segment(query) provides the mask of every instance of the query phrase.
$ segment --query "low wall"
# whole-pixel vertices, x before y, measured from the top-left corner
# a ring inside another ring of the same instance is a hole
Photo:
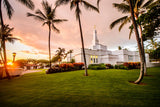
[[[160,63],[150,62],[149,61],[146,65],[148,66],[146,67],[160,67]]]
[[[18,76],[22,74],[23,70],[22,68],[8,68],[8,73],[9,71],[10,76]],[[6,71],[5,73],[4,68],[0,68],[0,78],[5,78],[6,76]]]

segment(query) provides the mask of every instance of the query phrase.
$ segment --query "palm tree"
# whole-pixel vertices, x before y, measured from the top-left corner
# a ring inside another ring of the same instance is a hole
[[[14,11],[13,7],[11,5],[8,0],[0,0],[0,14],[1,28],[1,32],[3,32],[5,25],[4,24],[2,12],[2,2],[3,2],[5,9],[6,7],[7,14],[10,20],[12,16]],[[4,38],[2,34],[1,37],[2,35],[2,42],[3,40],[2,44],[3,48],[4,60],[4,66],[6,73],[8,72],[7,69],[7,57],[6,52],[5,48],[6,50],[5,45],[5,36]],[[16,0],[19,2],[23,4],[27,7],[31,9],[34,9],[34,5],[32,1],[30,0]],[[10,78],[9,75],[8,78]]]
[[[138,47],[139,51],[140,58],[141,64],[141,66],[139,78],[135,81],[134,82],[135,84],[139,84],[142,80],[144,75],[144,62],[145,64],[144,59],[143,50],[141,44],[138,31],[137,26],[137,25],[134,14],[134,12],[133,8],[134,10],[133,3],[131,0],[126,0],[129,4],[130,8],[131,18],[133,24],[134,30],[136,37]]]
[[[149,42],[148,40],[148,46],[147,44],[146,48],[151,47],[152,50],[155,50],[159,47],[160,43],[160,42],[155,41],[158,39],[155,39],[151,38]]]
[[[1,50],[0,48],[1,51],[3,48],[4,53],[6,53],[6,49],[5,42],[7,41],[13,43],[14,43],[15,40],[20,40],[17,38],[11,36],[13,36],[12,33],[14,29],[15,28],[10,28],[9,25],[4,25],[3,30],[2,29],[2,25],[0,28],[0,36],[1,48],[0,46]],[[10,79],[11,78],[8,72],[7,68],[7,64],[6,60],[7,60],[5,55],[7,54],[4,54],[4,59],[1,53],[0,54],[1,54],[1,58],[5,65],[3,66],[6,67],[5,70],[6,73],[8,78]]]
[[[120,32],[124,25],[125,25],[131,22],[130,9],[129,2],[124,2],[119,4],[117,3],[113,3],[113,6],[123,13],[126,14],[126,13],[129,15],[126,15],[118,19],[111,23],[110,27],[111,29],[117,25],[120,24],[119,29]],[[136,19],[137,20],[140,14],[144,13],[146,9],[149,5],[151,5],[154,0],[148,0],[146,3],[145,0],[133,0],[132,3],[133,1],[134,12],[134,16]],[[142,31],[142,27],[140,23],[138,25],[140,33],[141,40],[142,50],[144,57],[144,63],[145,61],[144,68],[145,70],[144,71],[145,75],[147,75],[146,62],[144,49],[143,38]],[[131,35],[133,31],[133,25],[132,25],[128,28],[130,28],[129,39],[131,38]],[[100,0],[98,0],[97,4],[99,5]]]
[[[134,12],[134,16],[136,20],[138,19],[139,15],[145,12],[146,8],[150,5],[151,5],[151,3],[155,0],[148,0],[148,1],[144,3],[145,0],[133,0],[132,3],[133,1]],[[123,17],[118,19],[113,22],[112,23],[110,26],[111,29],[116,25],[120,23],[121,23],[119,27],[119,31],[121,31],[121,30],[125,24],[130,23],[131,21],[131,16],[126,15],[126,16]],[[113,3],[114,7],[118,8],[119,11],[122,11],[122,13],[130,13],[129,4],[129,2],[125,2],[127,3],[119,3],[121,4],[114,3],[114,5]],[[140,23],[138,25],[140,33],[141,40],[142,52],[144,56],[144,63],[145,61],[144,66],[144,72],[145,76],[147,74],[146,63],[144,48],[143,39],[142,31],[142,27]],[[133,31],[133,25],[131,25],[130,27],[129,40]]]
[[[118,46],[118,50],[122,50],[122,47],[120,46]]]
[[[69,55],[70,53],[70,63],[71,61],[71,55],[73,52],[73,50],[69,50],[68,53]]]
[[[38,8],[35,12],[35,14],[29,13],[27,13],[28,18],[29,17],[31,17],[35,18],[35,19],[40,21],[43,22],[43,26],[46,25],[48,26],[49,30],[48,42],[49,54],[49,66],[51,70],[51,53],[50,42],[51,32],[51,28],[58,33],[60,32],[59,29],[56,28],[55,24],[62,23],[60,22],[66,21],[68,20],[62,19],[56,19],[55,13],[56,7],[53,9],[52,10],[52,5],[51,5],[46,1],[42,1],[42,6],[44,13],[40,10]]]
[[[83,6],[87,9],[94,10],[98,12],[100,11],[96,8],[96,7],[92,5],[88,2],[84,0],[57,0],[56,2],[56,6],[60,6],[61,5],[70,3],[70,9],[73,10],[71,9],[75,8],[76,19],[78,20],[79,24],[80,33],[82,46],[83,55],[85,68],[85,76],[88,76],[87,67],[86,59],[85,55],[84,44],[83,35],[81,23],[81,19],[80,16],[81,12],[80,5],[85,5]]]
[[[60,65],[60,61],[61,62],[64,57],[65,59],[66,54],[65,53],[65,49],[64,48],[60,48],[60,46],[56,52],[56,57],[58,57],[58,61]]]
[[[125,2],[126,3],[121,3],[119,4],[115,3],[113,4],[115,8],[116,6],[120,12],[121,11],[123,13],[130,13],[130,15],[127,15],[120,18],[113,22],[112,23],[110,26],[111,29],[116,25],[120,23],[121,23],[120,28],[119,26],[119,31],[121,30],[123,26],[132,20],[133,26],[133,29],[130,29],[133,30],[134,28],[134,30],[136,37],[138,47],[139,51],[140,58],[141,64],[141,68],[139,77],[134,83],[138,84],[142,81],[144,74],[144,64],[145,62],[144,57],[145,59],[144,54],[141,44],[142,45],[140,40],[138,31],[137,26],[137,24],[135,20],[135,12],[134,12],[136,5],[141,2],[142,5],[142,1],[145,1],[143,0],[124,0]],[[98,6],[100,1],[100,0],[98,0],[97,3]]]

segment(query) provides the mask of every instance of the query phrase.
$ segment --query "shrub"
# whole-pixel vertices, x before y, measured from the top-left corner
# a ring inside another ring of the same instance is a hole
[[[88,69],[97,70],[106,69],[106,68],[105,64],[90,64],[88,67]]]
[[[125,62],[127,63],[122,64],[129,69],[136,69],[140,68],[140,62]]]
[[[121,65],[115,65],[115,69],[139,69],[140,67],[140,62],[126,62]]]
[[[84,65],[84,63],[73,63],[75,71],[76,70],[81,70]]]
[[[113,65],[109,64],[106,64],[106,67],[110,69],[113,68]]]

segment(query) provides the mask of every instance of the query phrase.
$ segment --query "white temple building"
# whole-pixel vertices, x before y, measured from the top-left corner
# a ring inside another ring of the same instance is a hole
[[[101,63],[110,64],[114,65],[118,63],[129,62],[140,62],[139,55],[139,53],[135,51],[130,51],[125,49],[113,51],[108,50],[107,47],[107,46],[100,44],[98,39],[97,36],[97,31],[95,30],[94,29],[93,36],[92,44],[89,48],[85,48],[85,52],[86,56],[87,65],[92,64],[97,64]],[[82,49],[77,49],[79,50],[74,50],[74,52],[72,56],[73,59],[75,59],[75,62],[84,62],[82,51]],[[146,62],[149,62],[149,56],[148,54],[144,55],[146,56]],[[69,58],[68,59],[69,61]]]

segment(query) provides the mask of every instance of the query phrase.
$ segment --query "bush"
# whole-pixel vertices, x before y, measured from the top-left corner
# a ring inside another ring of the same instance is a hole
[[[90,64],[88,67],[88,69],[97,70],[99,70],[106,69],[106,68],[105,64]]]
[[[139,69],[140,67],[140,62],[126,62],[121,65],[115,65],[115,69]]]
[[[136,69],[140,68],[140,62],[125,62],[127,63],[122,64],[129,69]]]
[[[46,71],[47,74],[59,72],[62,72],[76,70],[81,70],[84,65],[84,63],[63,63],[59,65],[54,65],[50,71],[50,69]]]
[[[114,68],[113,65],[109,64],[106,64],[106,67],[110,69]]]

